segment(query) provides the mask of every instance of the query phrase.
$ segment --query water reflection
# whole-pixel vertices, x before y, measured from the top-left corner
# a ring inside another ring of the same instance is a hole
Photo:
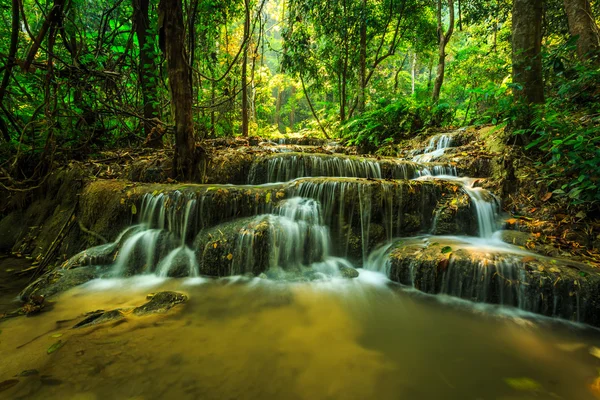
[[[0,353],[3,359],[0,380],[12,379],[26,370],[38,370],[37,374],[17,377],[19,384],[0,393],[4,398],[75,399],[247,399],[324,399],[569,399],[594,399],[589,386],[598,375],[599,360],[590,354],[590,348],[600,345],[596,331],[531,319],[505,312],[494,312],[491,305],[483,314],[468,308],[464,303],[440,304],[439,300],[401,290],[376,272],[362,271],[358,280],[331,279],[313,283],[276,283],[258,279],[239,278],[212,280],[197,278],[178,280],[147,276],[128,279],[95,281],[59,296],[52,311],[30,318],[13,319],[0,324]],[[103,325],[75,330],[71,328],[84,312],[137,306],[144,303],[147,293],[165,289],[185,292],[191,299],[165,316],[135,317],[129,313],[124,323]],[[48,355],[48,349],[59,340],[65,345]]]

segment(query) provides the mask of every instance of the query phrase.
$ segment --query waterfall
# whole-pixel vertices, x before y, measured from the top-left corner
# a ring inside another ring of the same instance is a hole
[[[248,184],[255,184],[285,182],[304,177],[348,177],[374,179],[409,179],[414,176],[415,164],[410,162],[387,159],[370,159],[339,155],[292,153],[278,154],[256,159],[252,164],[248,177]]]
[[[428,145],[424,150],[422,154],[419,154],[413,157],[413,162],[424,163],[430,162],[436,159],[441,157],[445,152],[445,150],[451,146],[453,140],[451,136],[446,134],[441,134],[431,138]]]

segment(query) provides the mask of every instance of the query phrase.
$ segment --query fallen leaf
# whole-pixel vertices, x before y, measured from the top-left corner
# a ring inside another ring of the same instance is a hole
[[[50,346],[47,351],[47,354],[51,354],[58,350],[62,347],[64,346],[64,341],[63,343],[60,339],[59,341]]]
[[[507,385],[516,390],[525,391],[538,391],[543,388],[538,382],[530,378],[506,378],[505,381]]]
[[[135,215],[137,214],[137,208],[135,204],[132,204],[131,208],[131,212],[134,216]]]
[[[556,347],[560,350],[570,352],[576,351],[585,347],[585,344],[581,343],[563,343],[561,344],[557,344]]]
[[[442,248],[441,251],[442,254],[446,254],[452,252],[452,248],[450,246],[446,246]]]
[[[233,258],[233,256],[230,252],[227,256],[228,261],[229,260],[232,260]]]
[[[530,256],[527,256],[523,257],[521,261],[524,263],[533,262],[531,261],[535,261],[538,260],[534,257]]]
[[[62,336],[64,334],[60,333],[57,333],[50,336],[53,338],[58,338]]]
[[[541,199],[541,200],[545,202],[549,200],[552,197],[553,193],[551,192],[549,192],[545,194]]]
[[[217,242],[213,243],[213,247],[215,250],[218,246],[218,245]]]
[[[597,377],[590,386],[590,390],[595,398],[600,399],[600,377]]]

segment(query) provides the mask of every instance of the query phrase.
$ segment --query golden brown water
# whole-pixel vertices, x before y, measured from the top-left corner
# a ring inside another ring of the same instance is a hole
[[[79,287],[58,297],[53,309],[36,317],[12,319],[0,323],[0,381],[19,379],[16,385],[0,392],[0,398],[67,399],[501,399],[595,399],[590,385],[599,375],[600,360],[593,355],[595,346],[600,347],[600,336],[594,331],[474,311],[399,291],[377,281],[335,281],[317,284],[279,284],[254,281],[209,281],[191,286],[188,281],[170,280],[152,285],[141,278],[114,282],[112,288]],[[145,295],[160,289],[178,290],[189,294],[189,302],[162,316],[141,317],[127,316],[126,322],[78,329],[69,329],[88,311],[140,305],[145,302]],[[65,345],[48,355],[48,349],[59,340]],[[26,377],[17,375],[32,368],[39,372]]]

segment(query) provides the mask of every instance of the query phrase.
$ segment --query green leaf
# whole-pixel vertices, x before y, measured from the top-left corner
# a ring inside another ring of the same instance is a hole
[[[442,254],[452,253],[450,252],[452,252],[452,248],[450,246],[446,246],[441,249]]]
[[[137,214],[137,208],[135,204],[132,204],[131,208],[131,212],[134,216],[135,215]]]
[[[524,377],[525,378],[505,378],[504,380],[507,385],[516,390],[523,391],[538,391],[542,389],[542,385],[533,379]]]
[[[51,354],[58,350],[62,347],[64,346],[64,341],[63,343],[60,339],[59,341],[50,346],[47,351],[47,354]]]

